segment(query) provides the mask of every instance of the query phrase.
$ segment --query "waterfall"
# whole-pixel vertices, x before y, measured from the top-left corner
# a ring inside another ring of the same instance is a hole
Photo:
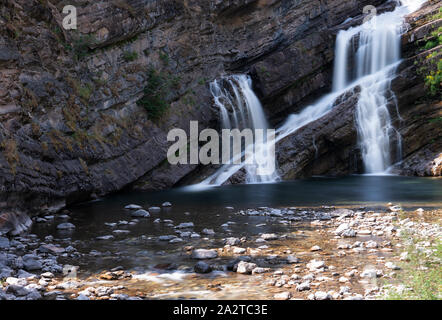
[[[358,135],[358,141],[361,149],[364,166],[366,173],[377,174],[385,172],[391,166],[391,144],[390,137],[395,135],[397,143],[396,149],[397,153],[396,158],[400,158],[402,145],[400,135],[392,125],[388,107],[391,99],[396,104],[396,99],[390,88],[390,84],[395,75],[396,68],[400,61],[400,42],[403,31],[403,22],[404,16],[418,9],[427,0],[403,0],[400,5],[393,11],[376,16],[360,25],[338,33],[336,41],[332,92],[321,99],[317,103],[302,110],[299,114],[291,115],[280,129],[277,141],[291,134],[303,126],[318,119],[330,111],[337,97],[357,85],[361,88],[360,96],[356,109],[356,123]]]
[[[396,149],[401,150],[401,137],[391,124],[391,118],[388,110],[389,98],[395,99],[390,87],[391,81],[395,75],[395,68],[400,61],[400,46],[404,15],[421,5],[424,1],[404,1],[404,5],[399,7],[395,10],[373,18],[362,25],[339,33],[336,42],[336,53],[333,91],[342,90],[354,81],[360,79],[365,79],[359,83],[361,91],[356,110],[356,123],[358,135],[358,140],[366,173],[377,174],[385,172],[392,165],[391,152],[391,136],[396,135],[397,144]]]
[[[220,120],[222,129],[237,129],[242,130],[247,128],[252,129],[259,129],[268,130],[268,124],[261,104],[252,88],[252,82],[250,77],[246,75],[234,75],[211,82],[210,89],[214,101],[220,112]],[[244,168],[246,172],[246,183],[251,183],[274,182],[278,177],[276,173],[268,175],[257,175],[257,165],[253,164],[234,164],[233,161],[239,158],[242,158],[245,152],[251,151],[257,163],[264,163],[267,161],[275,161],[274,156],[269,150],[274,145],[274,141],[267,141],[263,139],[253,145],[247,146],[238,154],[234,154],[229,164],[224,164],[218,171],[199,184],[204,185],[221,185],[234,174],[241,169]]]
[[[355,86],[359,85],[361,89],[360,96],[356,109],[356,122],[359,144],[361,148],[365,171],[369,173],[383,173],[392,164],[390,135],[396,135],[398,154],[401,150],[401,137],[391,124],[391,118],[387,107],[391,100],[395,101],[394,95],[390,89],[390,84],[395,75],[396,68],[400,62],[400,42],[403,29],[403,20],[406,15],[418,9],[427,0],[402,0],[393,12],[387,12],[375,17],[359,26],[339,32],[336,41],[332,92],[319,99],[315,104],[308,106],[298,113],[290,115],[286,121],[277,131],[277,136],[271,143],[275,144],[300,128],[322,117],[332,109],[337,98],[347,91],[352,90]],[[254,100],[254,104],[257,115],[263,115],[261,107],[251,88],[250,79],[245,76],[234,76],[228,81],[234,92],[233,96],[215,81],[210,87],[216,104],[220,108],[221,120],[224,127],[239,125],[238,118],[244,123],[252,121],[243,118],[242,110],[250,110],[249,107],[244,108],[244,104],[250,106],[250,101]],[[219,169],[215,174],[203,181],[200,185],[221,185],[234,174],[245,166],[244,162],[240,165],[226,165]],[[268,177],[258,182],[275,181],[275,177]],[[244,90],[250,95],[248,100]]]

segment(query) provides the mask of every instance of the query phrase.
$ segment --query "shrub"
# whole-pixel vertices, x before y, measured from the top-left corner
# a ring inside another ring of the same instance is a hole
[[[160,119],[168,109],[170,105],[168,101],[168,94],[171,89],[179,85],[179,78],[171,76],[167,74],[158,72],[152,67],[150,67],[147,74],[147,85],[144,89],[144,96],[136,103],[140,106],[144,107],[147,112],[150,119],[155,121]]]
[[[134,51],[125,51],[123,54],[123,59],[127,62],[135,61],[138,57],[138,53]]]

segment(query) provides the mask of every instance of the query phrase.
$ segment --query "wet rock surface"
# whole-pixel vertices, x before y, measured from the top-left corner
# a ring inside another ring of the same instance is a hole
[[[33,214],[39,212],[52,213],[70,204],[112,193],[128,186],[145,190],[170,188],[197,169],[196,165],[171,166],[165,161],[168,145],[166,134],[172,128],[189,129],[189,120],[199,120],[200,130],[206,127],[218,128],[218,111],[213,109],[208,83],[226,73],[247,73],[252,75],[257,91],[273,121],[277,121],[291,110],[299,110],[306,102],[330,86],[335,29],[348,18],[360,16],[365,5],[384,5],[385,0],[343,1],[339,0],[298,2],[270,1],[193,1],[189,2],[156,0],[103,1],[72,1],[78,8],[78,29],[75,33],[62,28],[64,1],[6,0],[1,8],[0,19],[0,136],[1,143],[0,180],[3,187],[0,197],[2,209],[19,209]],[[137,104],[149,80],[150,67],[160,76],[167,78],[171,84],[164,99],[171,107],[159,121]]]

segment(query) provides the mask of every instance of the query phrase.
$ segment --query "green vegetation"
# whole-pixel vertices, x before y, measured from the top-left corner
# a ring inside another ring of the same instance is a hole
[[[125,51],[123,54],[123,59],[127,62],[135,61],[138,57],[138,53],[134,51]]]
[[[435,96],[441,94],[442,72],[442,50],[440,49],[433,52],[426,57],[427,64],[429,65],[429,68],[424,67],[419,70],[419,73],[423,74],[426,86],[428,88],[430,96]],[[442,27],[440,27],[433,31],[428,39],[426,37],[426,42],[423,48],[425,50],[430,50],[438,46],[442,45]],[[442,9],[438,15],[442,16]]]
[[[76,60],[79,60],[86,56],[89,52],[90,51],[90,47],[96,43],[96,38],[92,35],[80,35],[73,41],[72,48],[73,52]]]
[[[8,139],[1,142],[0,146],[4,149],[3,153],[11,169],[11,172],[15,175],[16,171],[16,167],[17,165],[20,161],[19,155],[17,147],[17,144],[15,140],[11,138],[12,139]]]
[[[172,88],[176,88],[179,84],[179,78],[170,75],[163,72],[158,72],[151,66],[148,71],[147,78],[147,85],[144,89],[144,96],[136,103],[140,106],[144,107],[148,113],[150,120],[156,121],[160,119],[165,113],[169,109],[168,94]]]
[[[405,234],[401,237],[408,243],[407,252],[407,261],[401,265],[402,271],[397,276],[397,280],[406,287],[404,290],[398,290],[393,288],[388,291],[386,298],[393,300],[438,300],[442,298],[442,271],[441,267],[442,253],[442,243],[439,238],[435,244],[428,247],[422,248],[422,243],[425,240],[414,238],[409,235]]]
[[[442,19],[442,8],[439,8],[439,12],[433,15],[428,18],[428,21],[435,21],[439,19]]]

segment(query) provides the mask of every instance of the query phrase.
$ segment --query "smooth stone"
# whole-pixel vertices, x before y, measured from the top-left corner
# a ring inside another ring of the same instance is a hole
[[[215,233],[213,229],[203,229],[202,232],[203,234],[208,235],[214,235]]]
[[[130,204],[126,206],[123,208],[130,210],[135,210],[142,209],[142,206],[134,204]]]
[[[192,251],[191,258],[196,259],[213,259],[217,257],[218,257],[218,253],[216,250],[212,249],[195,249]]]
[[[50,278],[48,279],[54,278],[54,274],[50,272],[44,272],[46,273],[42,273],[41,276],[44,278]]]
[[[244,248],[234,248],[233,251],[234,254],[242,254],[246,253],[247,250]]]
[[[23,263],[25,270],[30,271],[38,270],[42,269],[42,265],[41,261],[39,261],[37,256],[31,255],[26,255],[21,259],[23,259]]]
[[[311,247],[310,251],[314,251],[313,252],[317,251],[321,251],[322,250],[319,246],[315,245],[316,246]]]
[[[225,239],[224,244],[227,245],[234,246],[240,244],[241,242],[239,238],[231,237]]]
[[[325,292],[321,291],[318,291],[314,293],[314,299],[317,300],[331,300],[332,298],[333,297],[329,294]]]
[[[181,223],[174,228],[179,229],[193,228],[194,227],[194,223],[192,222],[184,222],[186,223]]]
[[[260,238],[261,238],[267,241],[276,240],[278,239],[278,236],[276,234],[272,233],[273,234],[262,234]]]
[[[286,259],[289,264],[293,264],[301,262],[300,261],[300,259],[292,255],[288,255]]]
[[[133,212],[131,212],[131,216],[136,217],[146,218],[150,217],[150,213],[147,211],[143,209],[138,209],[140,210],[137,210]]]
[[[13,294],[17,296],[25,296],[29,294],[30,292],[29,290],[22,286],[18,285],[9,285],[6,290],[6,293]]]
[[[109,240],[114,239],[114,236],[112,235],[104,235],[106,236],[101,236],[95,238],[98,240]]]
[[[253,270],[257,267],[257,265],[253,263],[242,261],[240,261],[237,266],[237,268],[236,272],[242,274],[251,274]]]
[[[164,236],[159,236],[159,241],[169,241],[177,237],[174,235],[162,235]]]
[[[275,301],[276,300],[289,300],[291,297],[291,293],[289,292],[284,292],[276,294],[274,296]]]
[[[60,254],[65,252],[65,249],[61,247],[58,247],[54,245],[50,244],[46,244],[39,247],[38,251],[46,253],[49,253]]]
[[[325,266],[325,262],[324,261],[312,260],[307,264],[307,268],[312,271],[315,270],[326,267]]]
[[[308,281],[304,281],[306,282],[303,282],[297,285],[296,290],[299,291],[303,291],[310,290],[311,286],[310,288],[310,282]]]
[[[202,261],[199,261],[194,267],[194,271],[197,273],[210,273],[212,270],[211,266],[208,264]]]
[[[161,212],[161,208],[159,207],[152,207],[148,208],[149,212],[153,213],[157,213]]]
[[[118,234],[127,234],[131,232],[128,230],[114,230],[113,233]]]
[[[169,241],[171,243],[180,243],[184,241],[182,238],[177,238],[179,237],[175,238]]]
[[[269,268],[257,267],[252,270],[252,274],[258,274],[267,273],[271,271],[271,269]]]
[[[169,202],[164,202],[163,204],[162,202],[162,207],[170,207],[173,205]]]
[[[8,238],[4,237],[0,237],[0,249],[8,249],[10,246],[10,242]]]
[[[57,226],[57,229],[62,230],[66,230],[75,229],[75,225],[74,225],[71,223],[62,223]]]

